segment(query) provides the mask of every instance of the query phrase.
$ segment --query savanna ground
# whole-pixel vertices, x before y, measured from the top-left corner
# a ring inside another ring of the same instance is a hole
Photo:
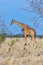
[[[19,37],[9,38],[7,37],[4,42],[0,43],[0,65],[43,65],[43,38],[41,38],[37,37],[36,40],[36,42],[38,43],[34,44],[34,47],[33,44],[30,38],[28,36],[27,41],[27,45],[25,45],[24,38],[23,37]]]

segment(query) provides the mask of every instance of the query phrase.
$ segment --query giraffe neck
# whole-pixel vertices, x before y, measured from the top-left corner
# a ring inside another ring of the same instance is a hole
[[[16,24],[22,28],[26,29],[25,28],[26,26],[27,25],[20,22],[16,21],[15,24]]]

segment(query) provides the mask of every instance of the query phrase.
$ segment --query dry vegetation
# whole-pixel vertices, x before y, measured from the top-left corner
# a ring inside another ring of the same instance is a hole
[[[37,43],[35,44],[34,45],[33,47],[33,43],[32,43],[30,38],[27,38],[27,45],[25,45],[25,43],[23,39],[25,39],[23,37],[19,38],[20,37],[16,37],[14,38],[6,38],[6,40],[0,44],[0,65],[43,65],[43,38],[39,38],[37,37],[36,39]]]

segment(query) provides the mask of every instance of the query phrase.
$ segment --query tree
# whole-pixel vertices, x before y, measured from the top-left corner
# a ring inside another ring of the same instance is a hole
[[[0,15],[0,34],[3,34],[1,35],[5,34],[6,36],[10,35],[12,38],[13,33],[12,32],[9,28],[5,22],[6,22],[5,19],[3,19]]]
[[[40,23],[43,23],[43,0],[25,0],[27,4],[27,7],[21,8],[21,10],[23,10],[27,12],[34,12],[36,16],[35,16],[29,20],[32,20],[35,27],[40,28],[38,29],[43,30],[43,28],[41,28],[42,24]]]
[[[4,21],[6,20],[1,18],[3,17],[0,17],[0,34],[5,34],[6,32],[7,27],[6,26]]]

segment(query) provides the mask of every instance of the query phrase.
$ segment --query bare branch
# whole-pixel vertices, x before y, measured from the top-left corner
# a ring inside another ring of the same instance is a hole
[[[21,8],[20,10],[23,10],[29,12],[34,12],[36,11],[32,11],[25,8]]]
[[[24,0],[28,3],[27,4],[28,7],[21,8],[19,9],[27,12],[31,12],[36,14],[36,16],[34,16],[34,19],[32,16],[31,20],[32,20],[35,27],[41,30],[43,30],[43,28],[40,27],[41,23],[40,25],[41,22],[39,22],[39,19],[43,19],[43,0]]]

